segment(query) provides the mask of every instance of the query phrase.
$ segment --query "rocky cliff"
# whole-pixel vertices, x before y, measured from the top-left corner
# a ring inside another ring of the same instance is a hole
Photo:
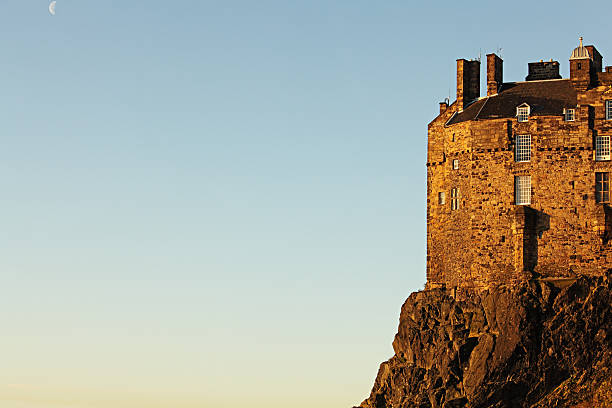
[[[361,408],[380,408],[521,407],[545,408],[552,407],[612,407],[612,269],[605,277],[580,277],[573,279],[528,282],[511,287],[497,287],[482,291],[465,289],[459,290],[436,289],[413,293],[402,306],[398,332],[393,343],[395,355],[381,365],[370,396],[361,404]]]

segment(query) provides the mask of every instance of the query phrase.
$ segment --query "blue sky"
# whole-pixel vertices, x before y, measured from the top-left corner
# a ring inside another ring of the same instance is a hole
[[[403,300],[425,282],[425,184],[426,124],[437,115],[438,102],[455,93],[455,60],[503,50],[505,81],[524,80],[528,62],[552,58],[561,62],[562,75],[567,76],[569,55],[582,35],[606,57],[612,50],[608,37],[607,2],[589,2],[596,14],[561,8],[557,1],[515,2],[509,10],[490,2],[413,3],[402,1],[125,1],[58,0],[56,17],[49,16],[47,0],[6,0],[0,18],[0,108],[1,112],[0,198],[4,212],[0,242],[0,270],[3,292],[0,301],[2,372],[0,376],[0,404],[6,408],[157,407],[346,407],[359,402],[368,395],[379,364],[392,355],[391,345]]]

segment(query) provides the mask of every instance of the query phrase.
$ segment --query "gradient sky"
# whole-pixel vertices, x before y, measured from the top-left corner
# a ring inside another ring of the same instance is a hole
[[[582,35],[606,57],[612,54],[609,32],[609,2],[592,1],[586,10],[553,1],[503,3],[505,10],[494,2],[324,1],[58,0],[56,17],[49,16],[47,0],[4,0],[0,20],[0,197],[3,213],[0,240],[0,362],[0,405],[4,408],[121,408],[160,407],[263,408],[350,407],[367,397],[380,363],[390,357],[401,305],[410,293],[423,287],[425,279],[425,179],[426,125],[437,114],[438,102],[455,93],[455,59],[503,50],[505,81],[524,80],[528,62],[553,58],[561,62],[562,75],[567,76],[569,55]]]

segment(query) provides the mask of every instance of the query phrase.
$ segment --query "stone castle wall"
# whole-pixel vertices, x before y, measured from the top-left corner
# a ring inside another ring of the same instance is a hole
[[[427,286],[486,286],[507,283],[525,276],[525,270],[544,277],[568,276],[574,273],[603,273],[612,263],[612,246],[603,235],[609,233],[612,216],[607,205],[595,203],[595,172],[612,172],[612,162],[595,160],[594,135],[612,135],[612,120],[605,120],[604,99],[612,99],[612,77],[607,73],[599,73],[597,86],[579,94],[575,122],[565,121],[561,110],[557,115],[531,116],[528,122],[518,122],[516,118],[473,120],[447,125],[448,120],[458,111],[456,102],[441,113],[429,126],[428,134],[427,187]],[[531,205],[515,206],[514,176],[531,175]],[[514,146],[516,135],[531,134],[531,161],[515,163]],[[452,188],[458,189],[459,209],[452,210]],[[446,203],[439,204],[439,195],[443,191]],[[458,160],[458,169],[453,169],[453,160]]]

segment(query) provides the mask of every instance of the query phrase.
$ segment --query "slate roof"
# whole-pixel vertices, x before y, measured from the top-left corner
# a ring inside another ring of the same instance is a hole
[[[568,78],[559,80],[548,80],[508,83],[504,83],[497,95],[482,98],[472,103],[461,112],[453,116],[446,124],[450,125],[471,120],[480,120],[506,118],[516,118],[516,107],[526,102],[530,107],[530,116],[562,116],[565,108],[575,107],[577,103],[577,93]]]

